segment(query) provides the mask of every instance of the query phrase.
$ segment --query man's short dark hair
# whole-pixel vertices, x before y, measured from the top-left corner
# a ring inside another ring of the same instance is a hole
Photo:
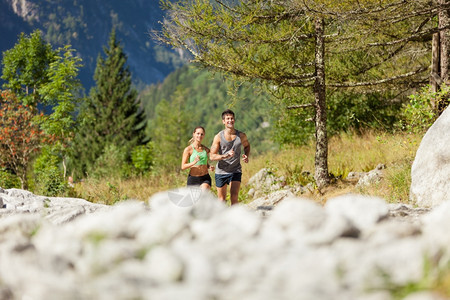
[[[235,115],[233,111],[229,109],[225,109],[227,110],[223,111],[222,115],[222,119],[225,119],[225,116],[228,115],[233,115],[231,116],[235,117]]]

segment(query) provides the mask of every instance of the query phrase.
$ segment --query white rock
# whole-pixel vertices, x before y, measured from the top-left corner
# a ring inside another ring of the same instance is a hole
[[[438,247],[448,247],[450,244],[450,237],[449,233],[450,225],[450,201],[441,204],[436,207],[429,213],[423,216],[422,220],[424,224],[423,229],[424,235],[429,239],[431,243]]]
[[[146,272],[148,272],[152,279],[153,279],[158,283],[168,283],[178,281],[182,279],[183,271],[183,265],[180,259],[169,249],[165,247],[159,246],[154,248],[147,254],[146,259]]]
[[[356,227],[362,231],[373,226],[382,219],[387,217],[389,212],[387,204],[383,199],[376,197],[372,197],[354,194],[348,194],[329,199],[325,205],[325,210],[331,214],[335,214],[343,216],[349,219]]]
[[[268,194],[254,200],[247,205],[249,208],[256,209],[261,206],[272,206],[276,205],[280,202],[286,198],[290,197],[294,197],[293,193],[289,190],[277,190],[279,191],[272,192]],[[256,192],[255,195],[257,195]]]
[[[411,178],[410,199],[421,206],[432,207],[450,199],[450,152],[448,146],[450,142],[450,110],[448,107],[427,131],[420,144],[413,163],[411,171]]]

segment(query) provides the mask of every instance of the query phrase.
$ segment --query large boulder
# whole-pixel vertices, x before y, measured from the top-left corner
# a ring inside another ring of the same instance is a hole
[[[429,129],[422,140],[415,157],[411,172],[411,181],[410,196],[411,200],[420,206],[427,207],[433,207],[445,201],[450,200],[450,134],[450,110],[446,109],[436,121]]]
[[[50,197],[35,195],[29,191],[18,189],[9,189],[5,190],[0,188],[0,217],[19,214],[32,214],[43,215],[46,219],[55,224],[60,224],[69,222],[80,216],[102,210],[107,210],[111,208],[106,205],[93,203],[80,198]]]

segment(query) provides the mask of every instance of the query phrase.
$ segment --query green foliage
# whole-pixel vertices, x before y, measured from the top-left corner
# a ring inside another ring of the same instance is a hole
[[[373,93],[361,94],[338,91],[328,94],[327,117],[327,127],[329,136],[337,135],[342,132],[348,132],[352,131],[361,132],[367,129],[371,129],[387,131],[392,131],[401,114],[401,102],[390,103],[389,99],[395,96],[388,93]],[[303,145],[314,139],[314,125],[313,118],[314,110],[312,106],[305,108],[280,110],[274,114],[277,116],[275,140],[281,144],[289,144],[297,146]],[[310,103],[313,101],[312,96],[303,90],[291,90],[288,98],[296,98],[303,102],[297,104]],[[282,99],[278,104],[288,106]]]
[[[122,192],[118,187],[114,185],[109,182],[107,182],[107,185],[109,190],[110,196],[108,200],[105,204],[110,205],[112,205],[118,202],[128,199],[128,196],[122,193]]]
[[[35,192],[41,195],[52,196],[66,196],[69,189],[67,182],[65,181],[63,171],[61,167],[62,159],[61,157],[52,152],[52,147],[44,147],[41,152],[41,153],[34,163],[33,166],[35,181],[35,186],[34,188]]]
[[[400,114],[401,106],[401,101],[393,102],[389,100],[399,95],[391,93],[368,93],[362,94],[343,92],[338,91],[328,96],[328,128],[331,136],[344,132],[353,131],[360,132],[364,130],[371,129],[386,131],[392,131],[394,128]]]
[[[79,86],[79,82],[76,77],[81,66],[81,59],[72,53],[76,51],[68,46],[53,51],[51,44],[44,41],[40,30],[36,30],[29,36],[21,34],[17,43],[12,49],[5,51],[2,62],[2,79],[6,81],[3,86],[15,93],[22,103],[36,108],[38,104],[56,106],[56,112],[60,111],[64,112],[64,115],[56,114],[52,119],[53,123],[57,122],[67,121],[67,114],[73,113],[75,106],[73,103],[75,98],[74,92]],[[70,127],[74,123],[65,126]]]
[[[188,127],[189,116],[185,110],[185,92],[180,87],[169,101],[163,100],[155,107],[155,117],[148,125],[149,135],[153,143],[155,151],[155,164],[158,168],[167,170],[171,172],[176,171],[178,172],[180,168],[181,157],[183,150],[187,145],[189,140],[192,135],[192,129]]]
[[[43,170],[35,171],[37,175],[35,185],[35,189],[34,187],[35,192],[41,195],[52,196],[67,196],[67,191],[68,193],[69,188],[67,184],[64,180],[62,176],[61,171],[57,166],[50,166]]]
[[[430,87],[425,87],[418,93],[410,96],[410,101],[404,108],[402,114],[402,119],[399,124],[405,130],[416,133],[425,132],[434,122],[438,118],[438,113],[436,108],[440,106],[439,104],[447,100],[449,96],[450,87],[443,85],[438,92],[432,92]],[[434,108],[432,104],[432,103],[434,103]]]
[[[246,185],[241,185],[241,187],[238,196],[238,202],[242,204],[247,204],[254,200],[253,199],[253,198],[248,195],[248,193],[250,190],[250,186]],[[228,192],[227,194],[227,204],[230,205],[231,205],[230,196]]]
[[[351,171],[347,165],[341,164],[342,165],[338,165],[335,169],[331,169],[330,172],[330,177],[336,179],[345,179]]]
[[[121,161],[116,161],[116,165],[123,165],[131,162],[130,154],[133,148],[142,142],[143,116],[139,109],[137,101],[137,92],[132,88],[130,71],[126,65],[127,58],[120,43],[116,39],[115,30],[112,30],[108,46],[104,48],[105,58],[99,56],[94,77],[97,85],[91,90],[90,95],[82,105],[79,117],[80,126],[75,137],[75,146],[71,154],[75,172],[81,176],[85,176],[86,172],[99,173],[109,172],[110,163],[106,163],[106,167],[102,167],[108,159],[105,153],[120,151],[120,155],[114,156]],[[97,165],[102,170],[94,170]]]
[[[21,188],[21,182],[19,177],[11,173],[11,171],[10,171],[5,168],[1,168],[0,171],[0,187],[4,189],[17,188]]]
[[[151,171],[154,164],[155,157],[154,156],[154,147],[152,142],[148,142],[147,144],[143,145],[136,146],[133,150],[131,154],[131,157],[132,163],[134,167],[139,174],[145,174]]]
[[[42,127],[48,134],[55,135],[61,140],[62,144],[67,143],[67,140],[72,134],[75,122],[74,114],[77,102],[75,91],[80,85],[79,80],[77,80],[78,71],[81,66],[81,59],[73,55],[74,50],[67,46],[63,48],[59,48],[56,52],[55,60],[49,64],[48,74],[49,82],[39,88],[39,92],[42,96],[45,104],[52,106],[52,113],[44,121]]]
[[[408,15],[406,11],[428,10],[432,4],[425,1],[396,3],[371,1],[347,1],[343,3],[328,1],[285,2],[271,1],[262,6],[260,1],[232,1],[225,4],[221,1],[202,0],[181,2],[163,0],[163,8],[175,12],[165,22],[159,39],[178,48],[183,48],[194,54],[194,59],[205,67],[236,75],[242,80],[254,81],[261,80],[276,90],[284,91],[282,98],[285,105],[312,103],[316,76],[316,39],[320,37],[314,26],[314,20],[325,18],[325,41],[324,58],[328,108],[332,110],[329,114],[337,123],[326,128],[338,131],[342,128],[356,128],[361,126],[358,122],[366,122],[365,126],[392,127],[397,106],[385,100],[395,95],[398,99],[413,86],[421,86],[426,72],[425,66],[430,65],[428,38],[400,45],[392,40],[408,39],[412,32],[436,27],[436,22],[417,14]],[[305,131],[303,121],[293,121],[296,117],[284,114],[280,120],[298,126],[300,141],[292,136],[286,139],[301,144],[306,137],[310,136],[310,124]],[[397,10],[409,16],[392,23],[381,11],[395,15]],[[372,112],[374,108],[385,115],[377,119]],[[310,120],[315,111],[309,111],[309,117],[305,118],[302,113],[297,117]],[[404,73],[415,73],[405,81]],[[336,93],[336,88],[345,88],[343,93]],[[394,106],[391,112],[384,106]],[[392,4],[393,10],[383,9]],[[415,60],[410,60],[412,52]],[[361,10],[354,10],[356,6]]]
[[[40,31],[36,29],[29,37],[22,32],[17,43],[13,48],[4,52],[2,63],[2,79],[5,80],[3,87],[10,90],[15,93],[22,103],[29,105],[36,106],[40,99],[39,88],[49,82],[48,70],[50,65],[55,59],[55,52],[52,50],[51,45],[45,42]]]
[[[281,110],[277,112],[278,118],[276,124],[275,122],[276,133],[274,136],[275,141],[283,145],[293,145],[297,146],[304,145],[310,140],[314,139],[314,124],[311,119],[310,115],[311,114],[304,110]]]
[[[301,184],[302,186],[306,186],[311,183],[315,185],[315,181],[312,175],[309,171],[305,171],[303,166],[295,164],[296,165],[286,165],[285,168],[286,178],[287,178],[286,182],[288,185]]]
[[[97,179],[106,178],[125,178],[129,177],[132,173],[132,168],[127,161],[129,156],[127,148],[118,146],[114,144],[110,144],[105,146],[102,154],[96,159],[94,164],[87,170],[87,174]]]

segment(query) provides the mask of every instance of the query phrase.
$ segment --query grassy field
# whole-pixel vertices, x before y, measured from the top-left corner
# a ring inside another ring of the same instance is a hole
[[[417,134],[391,134],[371,132],[360,135],[350,133],[331,138],[329,142],[329,171],[335,179],[331,185],[322,191],[316,189],[311,193],[302,196],[310,197],[322,204],[331,197],[347,193],[359,193],[378,196],[383,198],[390,202],[397,202],[408,203],[408,198],[410,182],[410,169],[422,136]],[[126,199],[135,199],[146,201],[155,193],[169,189],[184,186],[187,176],[186,172],[169,174],[161,174],[130,179],[126,180],[114,179],[93,180],[89,179],[76,185],[74,194],[78,197],[94,202],[110,204]],[[263,168],[270,168],[273,173],[278,176],[285,176],[289,184],[306,182],[311,179],[304,176],[304,172],[314,173],[314,160],[315,144],[311,143],[302,147],[288,148],[258,156],[252,156],[249,164],[243,164],[243,175],[240,201],[245,202],[250,201],[246,194],[249,188],[247,184],[251,177]],[[347,181],[346,178],[349,172],[366,172],[375,168],[380,163],[385,164],[384,177],[380,182],[363,189],[355,187],[355,182]],[[214,186],[211,191],[215,192]]]

